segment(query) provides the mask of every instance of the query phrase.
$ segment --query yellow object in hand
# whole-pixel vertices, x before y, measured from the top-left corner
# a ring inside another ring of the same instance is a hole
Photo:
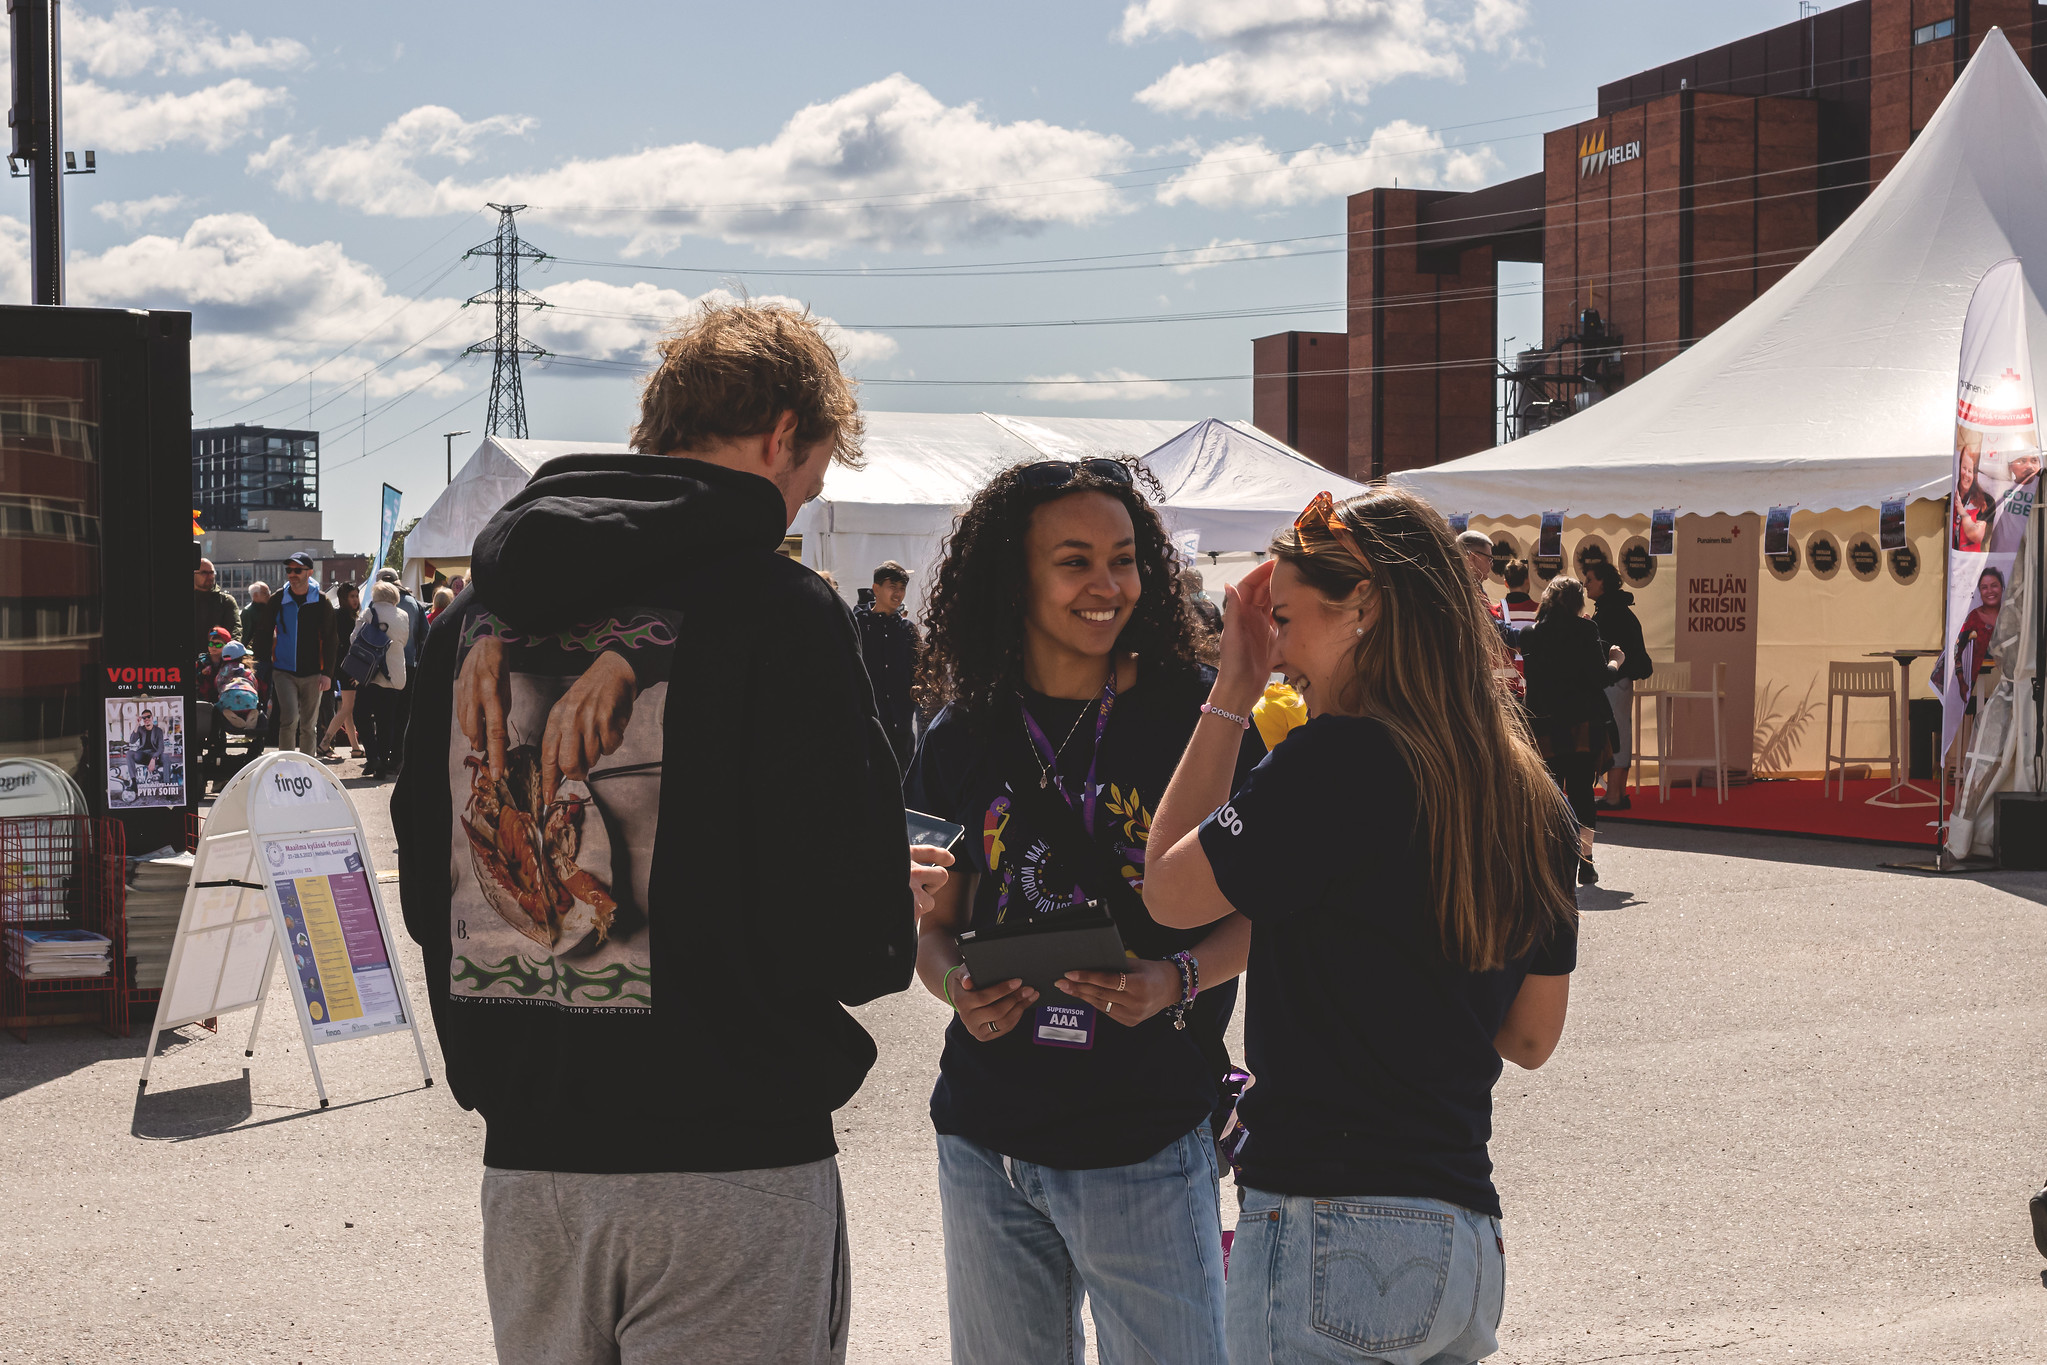
[[[1296,728],[1305,723],[1308,717],[1304,701],[1291,686],[1283,682],[1269,683],[1252,712],[1252,720],[1269,751],[1274,748]]]

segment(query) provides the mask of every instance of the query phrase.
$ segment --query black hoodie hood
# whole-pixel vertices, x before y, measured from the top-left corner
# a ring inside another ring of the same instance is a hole
[[[572,455],[549,460],[479,534],[472,552],[472,583],[477,597],[502,619],[525,630],[548,632],[568,628],[613,601],[644,595],[648,584],[672,582],[679,574],[717,558],[750,551],[774,553],[788,529],[786,508],[779,490],[766,478],[686,458],[642,455]]]
[[[1595,616],[1625,607],[1631,607],[1635,601],[1634,594],[1624,589],[1617,588],[1604,592],[1594,603],[1594,612]]]

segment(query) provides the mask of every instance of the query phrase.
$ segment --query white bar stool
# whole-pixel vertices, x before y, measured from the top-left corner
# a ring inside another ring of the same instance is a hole
[[[1823,781],[1823,800],[1832,782],[1836,765],[1841,769],[1837,798],[1845,802],[1846,768],[1849,763],[1870,763],[1882,759],[1889,765],[1891,782],[1898,783],[1898,693],[1891,668],[1881,664],[1836,661],[1829,664],[1828,679],[1826,748]],[[1888,750],[1886,755],[1853,756],[1848,753],[1848,703],[1852,698],[1882,699],[1887,705],[1886,731]],[[1836,753],[1835,701],[1840,698],[1838,748]]]
[[[1726,770],[1722,708],[1726,697],[1726,662],[1715,662],[1711,690],[1697,690],[1692,687],[1690,662],[1655,661],[1651,677],[1635,682],[1635,752],[1641,758],[1654,758],[1658,767],[1659,800],[1667,802],[1672,768],[1690,763],[1712,766],[1716,781],[1716,802],[1726,801]],[[1713,715],[1713,753],[1709,756],[1680,756],[1669,752],[1675,703],[1679,701],[1710,701]],[[1641,722],[1641,702],[1646,698],[1653,698],[1656,706],[1656,750],[1652,755],[1644,751]],[[1692,793],[1696,798],[1697,786],[1695,776]]]

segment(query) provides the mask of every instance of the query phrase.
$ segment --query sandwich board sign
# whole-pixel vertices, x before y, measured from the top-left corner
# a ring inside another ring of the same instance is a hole
[[[358,813],[346,790],[324,768],[297,751],[280,751],[250,762],[222,791],[203,826],[144,1063],[141,1086],[145,1088],[160,1033],[251,1007],[256,1011],[245,1055],[252,1056],[272,973],[282,958],[321,1108],[329,1104],[318,1062],[318,1047],[410,1028],[427,1086],[433,1082]]]

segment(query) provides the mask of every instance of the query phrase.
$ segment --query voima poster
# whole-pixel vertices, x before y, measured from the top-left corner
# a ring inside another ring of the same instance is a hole
[[[1938,671],[1943,706],[1942,753],[1951,747],[1981,676],[1992,666],[1988,648],[2036,497],[2041,458],[2025,312],[2025,285],[2020,261],[2012,257],[1990,268],[1974,292],[1964,321],[1958,377],[1946,608],[1947,642]]]

